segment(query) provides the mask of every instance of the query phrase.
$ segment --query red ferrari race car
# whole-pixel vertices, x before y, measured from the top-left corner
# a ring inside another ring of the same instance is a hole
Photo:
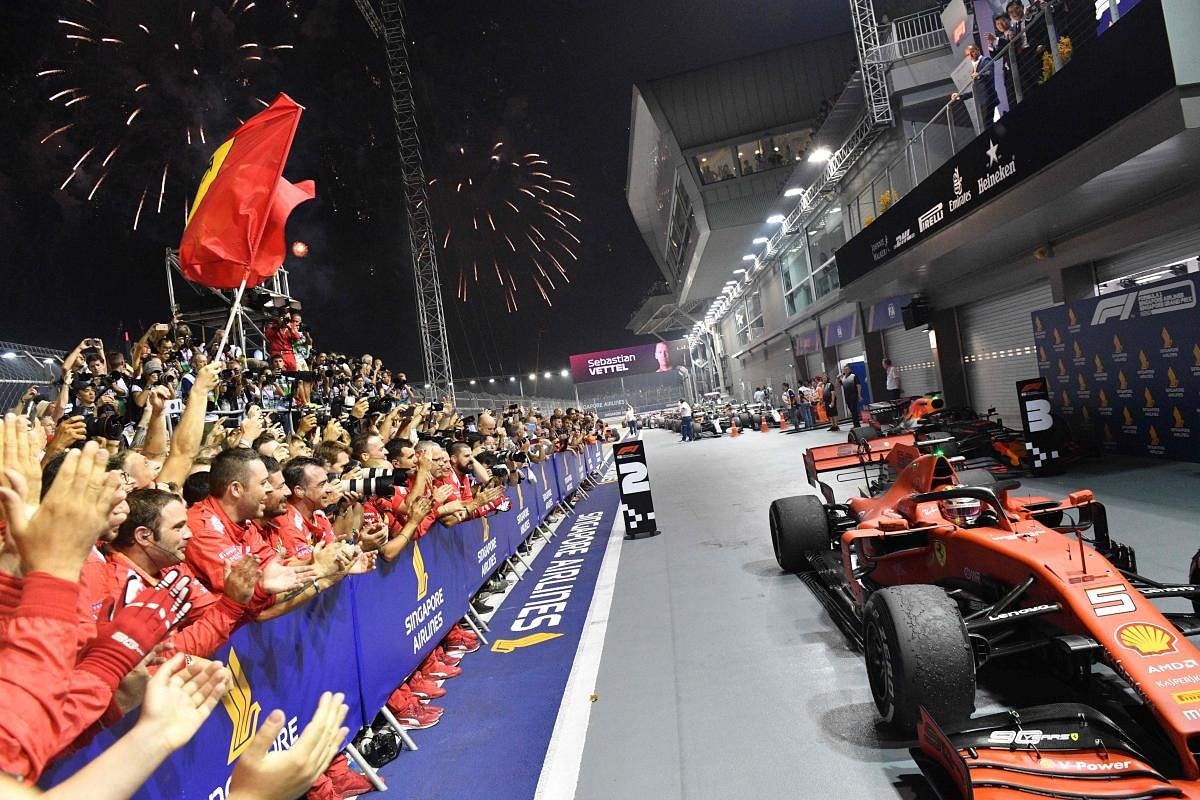
[[[914,757],[942,798],[1200,798],[1200,651],[1186,637],[1200,633],[1200,621],[1195,616],[1159,612],[1152,600],[1200,596],[1200,586],[1161,584],[1137,574],[1134,550],[1110,539],[1104,506],[1086,489],[1059,500],[1019,495],[1017,480],[995,482],[987,471],[957,471],[945,457],[922,453],[912,445],[896,444],[865,459],[888,462],[896,478],[875,495],[835,504],[818,474],[846,467],[833,459],[810,458],[810,481],[820,484],[827,503],[812,495],[777,499],[770,507],[770,530],[777,561],[785,571],[801,573],[864,654],[873,699],[882,718],[903,733],[918,733]],[[1068,701],[974,718],[977,672],[987,680],[1020,674],[1017,689],[1026,695],[1036,688]]]

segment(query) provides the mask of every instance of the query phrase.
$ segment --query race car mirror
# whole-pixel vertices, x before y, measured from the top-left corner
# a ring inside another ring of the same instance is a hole
[[[635,440],[616,445],[614,458],[627,536],[633,538],[654,536],[661,532],[657,528],[643,441]]]
[[[1052,416],[1047,382],[1045,378],[1040,377],[1016,382],[1027,454],[1035,474],[1052,472],[1059,468],[1061,457],[1061,435]]]

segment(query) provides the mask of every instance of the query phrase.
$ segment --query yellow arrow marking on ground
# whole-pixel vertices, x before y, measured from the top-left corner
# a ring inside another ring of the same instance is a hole
[[[505,653],[510,653],[517,649],[532,646],[564,635],[560,633],[543,633],[533,633],[517,639],[497,639],[492,643],[491,648],[492,652]]]

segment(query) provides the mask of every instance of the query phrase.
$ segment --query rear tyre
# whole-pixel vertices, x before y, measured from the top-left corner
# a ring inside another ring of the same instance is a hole
[[[1190,565],[1189,576],[1189,582],[1194,585],[1200,580],[1200,550],[1193,557]],[[1193,598],[1192,602],[1195,614],[1200,614],[1200,598]]]
[[[854,427],[850,430],[848,436],[848,442],[860,445],[875,439],[879,438],[879,432],[873,427],[868,425]]]
[[[882,718],[903,734],[915,731],[923,705],[941,725],[952,725],[967,719],[974,709],[976,684],[974,657],[965,626],[956,605],[940,587],[929,585],[906,585],[884,588],[872,594],[864,608],[864,623],[866,663],[873,698]]]
[[[738,415],[738,423],[740,428],[746,430],[752,427],[752,419],[749,413],[742,413]]]
[[[778,498],[770,506],[769,517],[772,542],[776,558],[781,569],[788,572],[811,572],[806,552],[828,550],[830,546],[830,528],[825,509],[819,498],[811,495]]]

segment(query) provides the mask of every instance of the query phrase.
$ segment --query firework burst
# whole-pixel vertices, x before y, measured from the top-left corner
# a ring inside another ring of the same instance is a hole
[[[438,242],[443,260],[456,268],[456,297],[466,303],[475,283],[486,296],[503,296],[508,313],[518,311],[520,295],[533,292],[549,306],[554,292],[570,281],[569,272],[577,260],[579,240],[573,230],[580,219],[571,209],[576,196],[570,182],[553,177],[547,160],[539,154],[518,152],[500,142],[476,151],[464,145],[453,152],[447,173],[429,181],[431,210],[442,223]]]
[[[181,229],[195,185],[212,151],[233,128],[268,104],[262,96],[271,97],[278,59],[293,47],[276,39],[294,20],[286,2],[232,0],[73,0],[56,20],[63,44],[38,70],[35,77],[49,107],[51,116],[36,137],[63,169],[60,190],[86,203],[101,198],[127,208],[134,231],[147,214],[162,214],[168,209],[182,212],[176,230]]]

